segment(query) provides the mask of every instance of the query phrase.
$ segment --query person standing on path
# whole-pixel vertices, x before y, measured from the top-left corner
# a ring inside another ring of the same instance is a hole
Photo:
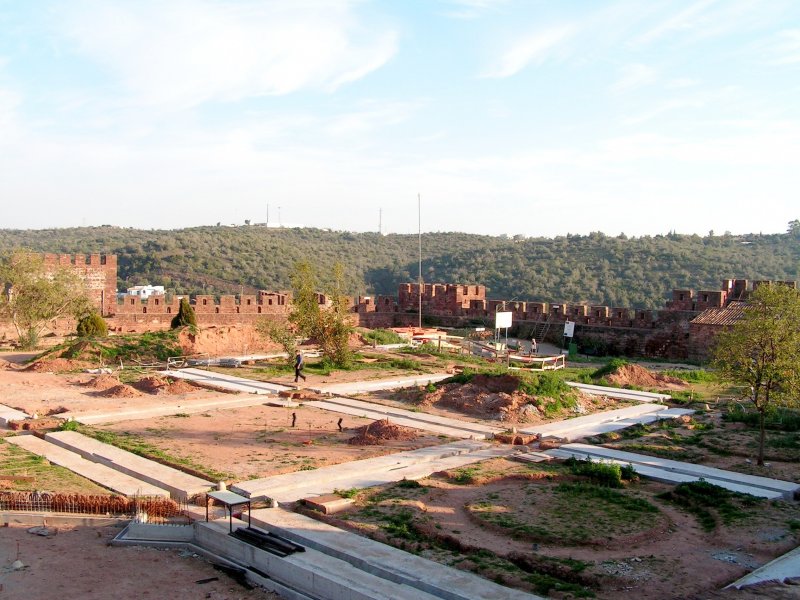
[[[302,378],[304,382],[306,378],[302,373],[304,365],[304,359],[302,354],[299,350],[296,355],[294,364],[295,370],[295,382],[298,382],[299,378]]]

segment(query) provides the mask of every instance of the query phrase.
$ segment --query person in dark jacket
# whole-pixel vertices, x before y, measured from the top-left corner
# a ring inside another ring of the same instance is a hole
[[[304,359],[302,353],[298,351],[296,355],[294,364],[295,370],[295,382],[298,382],[299,378],[302,378],[304,382],[306,378],[302,373],[304,366]]]

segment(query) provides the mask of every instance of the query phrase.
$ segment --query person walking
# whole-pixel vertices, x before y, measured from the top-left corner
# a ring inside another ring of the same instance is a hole
[[[298,382],[299,378],[302,378],[304,382],[307,378],[302,373],[304,366],[304,358],[301,352],[299,350],[295,357],[294,368],[295,366],[295,382]]]

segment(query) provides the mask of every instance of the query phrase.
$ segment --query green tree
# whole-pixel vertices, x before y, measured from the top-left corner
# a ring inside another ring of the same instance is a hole
[[[316,289],[317,285],[317,277],[315,269],[308,261],[300,261],[295,264],[294,271],[291,278],[293,290],[292,307],[288,320],[294,325],[300,335],[306,337],[315,337],[320,319],[320,310],[318,296]]]
[[[174,329],[186,326],[197,328],[197,320],[195,312],[187,298],[181,298],[178,312],[171,322],[171,328]]]
[[[721,374],[729,380],[747,385],[750,389],[750,398],[759,414],[759,436],[758,465],[764,465],[765,417],[767,412],[775,406],[797,406],[800,387],[800,292],[785,285],[765,285],[757,288],[751,296],[741,318],[718,336],[714,354],[714,364]]]
[[[3,287],[0,297],[0,315],[11,321],[15,328],[21,346],[25,348],[35,347],[41,334],[53,320],[68,317],[80,318],[91,310],[91,303],[87,295],[84,283],[76,273],[67,267],[59,267],[49,270],[45,267],[43,255],[19,250],[0,258],[0,283]]]
[[[101,315],[94,311],[79,320],[77,327],[77,335],[81,337],[106,337],[108,334],[108,325]]]
[[[344,269],[342,263],[335,263],[333,271],[333,281],[328,291],[328,295],[331,305],[320,312],[318,331],[318,338],[323,356],[338,366],[346,366],[352,360],[352,353],[349,344],[354,328],[349,317],[349,308],[348,299],[344,292]]]
[[[293,302],[289,320],[294,326],[299,334],[315,340],[319,345],[324,359],[338,366],[345,366],[352,360],[349,345],[349,338],[354,329],[348,317],[348,299],[344,292],[344,270],[340,262],[334,265],[332,283],[327,291],[329,305],[321,309],[317,290],[317,281],[315,269],[306,260],[295,264],[295,271],[292,277],[293,286]]]
[[[274,342],[281,345],[288,358],[288,365],[294,364],[295,353],[297,349],[296,334],[288,323],[282,322],[272,321],[262,318],[256,322],[255,329],[261,336]]]

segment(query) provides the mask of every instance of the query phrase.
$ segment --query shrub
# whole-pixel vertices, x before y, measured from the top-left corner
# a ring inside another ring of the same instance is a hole
[[[106,321],[97,312],[92,312],[92,313],[81,318],[77,326],[77,335],[81,337],[106,337],[108,334],[108,327]]]
[[[181,298],[178,312],[171,322],[171,328],[175,329],[186,326],[193,327],[197,327],[197,320],[196,315],[187,298]]]
[[[621,465],[598,462],[594,462],[589,459],[578,459],[571,457],[565,462],[573,474],[586,477],[595,483],[608,487],[617,488],[622,487],[622,482],[624,478],[630,480],[637,475],[631,464],[625,467],[625,477],[623,477],[623,471]]]

